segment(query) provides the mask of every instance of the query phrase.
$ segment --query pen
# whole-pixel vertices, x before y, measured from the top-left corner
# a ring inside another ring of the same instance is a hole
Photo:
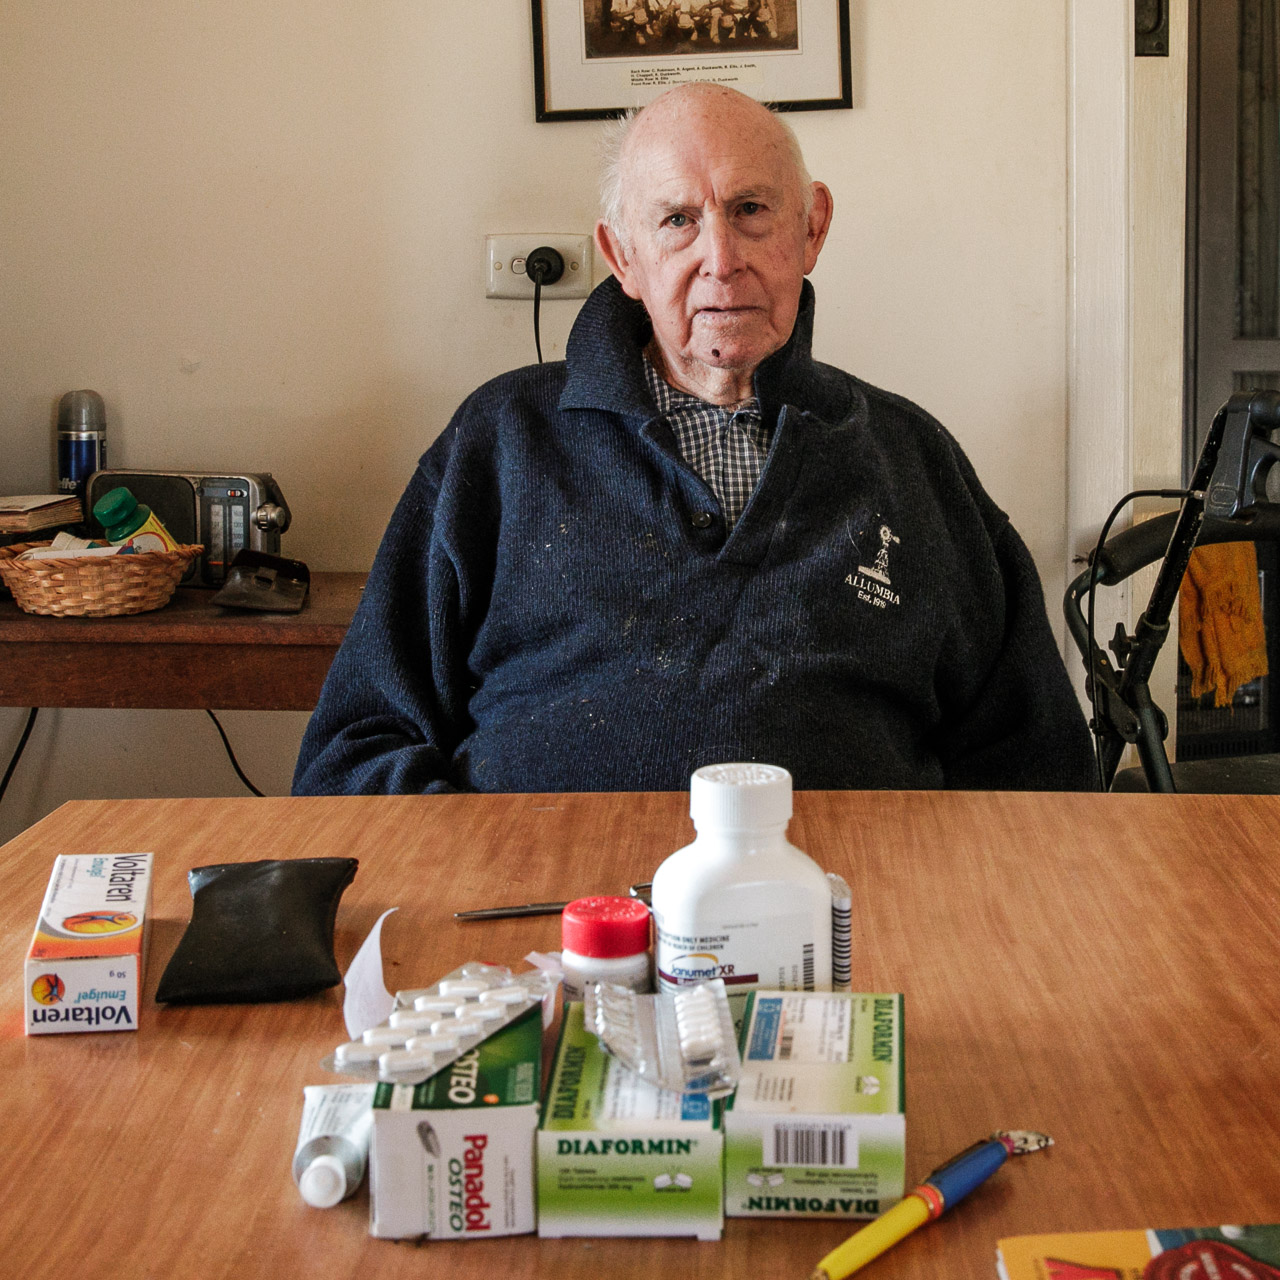
[[[485,908],[455,912],[453,917],[458,920],[483,920],[562,913],[567,902],[543,902]]]
[[[544,902],[492,907],[455,912],[453,917],[458,920],[484,920],[554,914],[562,912],[569,902]],[[629,895],[648,903],[650,886],[648,882],[630,885]]]
[[[831,1251],[819,1262],[809,1280],[842,1280],[858,1270],[926,1223],[936,1218],[961,1200],[995,1172],[1010,1155],[1020,1155],[1049,1146],[1053,1140],[1046,1135],[1030,1131],[1000,1131],[970,1147],[937,1169],[893,1207]]]

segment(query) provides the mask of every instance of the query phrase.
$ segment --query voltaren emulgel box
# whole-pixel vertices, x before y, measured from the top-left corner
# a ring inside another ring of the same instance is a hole
[[[62,855],[57,857],[25,964],[24,997],[27,1035],[73,1032],[135,1030],[148,940],[152,853],[114,853],[89,855]]]
[[[728,1216],[874,1217],[901,1199],[904,1188],[905,1122],[903,1083],[903,1003],[901,994],[870,994],[756,991],[749,994],[739,1041],[742,1063],[738,1088],[725,1110],[725,1211]]]
[[[371,1200],[371,1235],[390,1238],[477,1239],[532,1232],[535,1224],[534,1185],[534,1138],[538,1115],[542,1030],[540,1003],[418,1086],[378,1083],[373,1102],[373,1131],[369,1161]]]

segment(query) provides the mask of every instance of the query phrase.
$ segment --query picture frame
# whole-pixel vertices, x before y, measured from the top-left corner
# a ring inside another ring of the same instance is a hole
[[[705,81],[728,84],[781,111],[852,109],[852,89],[849,0],[531,0],[536,122],[608,119],[645,104],[674,84]]]

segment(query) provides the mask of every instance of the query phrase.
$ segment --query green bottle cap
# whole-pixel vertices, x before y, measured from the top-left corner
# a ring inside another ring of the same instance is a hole
[[[93,505],[93,515],[104,528],[110,528],[128,520],[137,509],[138,505],[136,498],[128,488],[122,486],[110,490]]]

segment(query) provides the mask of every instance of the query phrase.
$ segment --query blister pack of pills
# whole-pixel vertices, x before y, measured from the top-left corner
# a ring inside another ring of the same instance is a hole
[[[665,1089],[683,1093],[703,1093],[715,1099],[735,1090],[741,1069],[732,1017],[723,980],[718,979],[655,995],[645,995],[611,984],[592,984],[585,989],[584,1012],[586,1025],[594,1031],[603,1046],[636,1074]]]
[[[455,969],[431,986],[396,992],[395,1007],[386,1021],[365,1031],[361,1039],[343,1044],[321,1062],[328,1071],[394,1084],[420,1084],[554,993],[559,978],[537,969],[515,974],[508,968],[472,961]]]

